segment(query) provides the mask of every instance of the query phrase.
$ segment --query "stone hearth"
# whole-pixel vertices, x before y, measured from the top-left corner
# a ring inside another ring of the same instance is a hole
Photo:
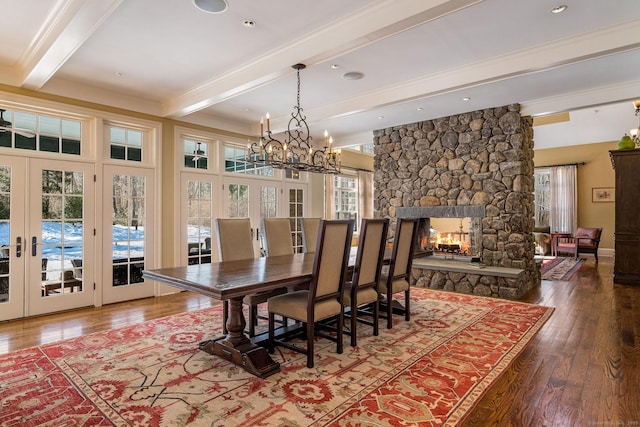
[[[413,285],[509,298],[519,298],[540,283],[540,274],[534,259],[534,245],[532,232],[534,224],[533,173],[533,141],[532,118],[519,115],[520,106],[516,104],[471,112],[443,118],[374,131],[375,167],[374,177],[375,189],[374,207],[379,216],[391,218],[391,237],[397,217],[471,217],[480,218],[472,232],[481,244],[482,265],[486,267],[499,267],[523,271],[516,279],[502,280],[486,276],[481,269],[475,272],[450,274],[443,281],[443,272],[426,268],[414,268]]]

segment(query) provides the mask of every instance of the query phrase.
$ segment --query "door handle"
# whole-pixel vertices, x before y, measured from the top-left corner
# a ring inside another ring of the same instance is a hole
[[[37,254],[37,238],[38,237],[34,236],[32,238],[32,256],[36,256]]]

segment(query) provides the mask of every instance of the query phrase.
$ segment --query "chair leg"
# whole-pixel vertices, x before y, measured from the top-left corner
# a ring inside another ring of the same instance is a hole
[[[223,334],[228,334],[227,326],[227,322],[229,314],[229,301],[224,299],[223,304]]]
[[[373,334],[374,336],[378,336],[379,332],[379,324],[378,326],[379,318],[379,302],[377,299],[373,304]]]
[[[356,338],[357,330],[356,332],[357,325],[356,327],[357,321],[357,304],[352,301],[350,311],[350,329],[351,327],[350,334],[351,338],[350,343],[351,347],[355,347],[357,344],[357,336]]]
[[[254,337],[255,335],[255,326],[257,322],[257,306],[253,305],[252,304],[249,308],[249,320],[248,324],[249,332],[249,337]]]
[[[389,291],[387,293],[387,329],[391,329],[392,327],[392,316],[393,312],[392,303],[393,302],[392,297],[393,294]]]
[[[342,354],[343,352],[343,342],[344,314],[344,310],[343,307],[338,316],[338,324],[336,337],[337,339],[337,346],[336,350],[338,354]],[[355,335],[352,330],[352,336],[356,336]]]
[[[594,251],[595,262],[598,263],[598,255],[597,248],[595,252]]]
[[[307,329],[307,368],[313,368],[314,366],[314,321],[308,321],[306,331]]]
[[[409,288],[406,292],[405,290],[405,320],[408,321],[410,320],[410,291]]]
[[[268,318],[268,337],[267,348],[269,353],[274,353],[274,349],[275,329],[275,314],[273,313],[269,313]]]

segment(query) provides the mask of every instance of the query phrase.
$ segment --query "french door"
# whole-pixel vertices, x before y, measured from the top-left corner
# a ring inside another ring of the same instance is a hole
[[[94,270],[92,261],[95,253],[94,172],[92,165],[73,162],[2,156],[0,160],[0,287],[0,320],[43,314],[86,306],[94,305]]]
[[[181,174],[180,213],[182,228],[180,239],[180,260],[179,265],[187,265],[207,263],[212,263],[212,258],[217,260],[217,245],[214,240],[213,227],[213,219],[216,214],[215,206],[216,196],[215,192],[216,186],[214,176],[184,172]]]
[[[262,217],[271,217],[284,216],[281,200],[282,185],[280,182],[276,182],[265,180],[241,178],[242,177],[225,177],[224,181],[223,190],[224,217],[231,218],[249,218],[251,223],[252,231],[252,237],[254,245],[254,255],[257,257],[264,254],[263,247],[264,247],[260,231]]]
[[[152,296],[154,295],[154,283],[142,279],[142,270],[153,266],[155,214],[156,209],[154,196],[155,192],[154,172],[150,169],[107,165],[104,170],[103,194],[105,210],[103,220],[103,228],[102,297],[105,304]]]

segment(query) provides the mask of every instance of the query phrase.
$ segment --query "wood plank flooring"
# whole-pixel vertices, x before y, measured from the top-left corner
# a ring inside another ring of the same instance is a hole
[[[601,257],[599,264],[595,264],[593,257],[587,254],[587,261],[570,282],[542,282],[541,287],[525,297],[522,301],[556,307],[555,312],[531,343],[483,398],[462,425],[473,426],[640,426],[640,287],[612,285],[612,259]],[[52,315],[0,323],[0,354],[76,336],[128,325],[185,311],[208,307],[219,302],[187,292],[179,294],[78,310]]]

